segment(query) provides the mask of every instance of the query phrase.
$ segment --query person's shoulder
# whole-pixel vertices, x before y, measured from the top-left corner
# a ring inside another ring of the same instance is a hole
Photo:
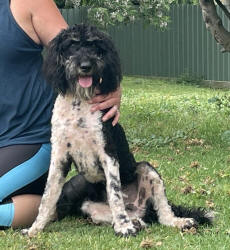
[[[52,0],[23,0],[28,9],[33,13],[31,14],[44,10],[42,11],[46,10],[46,12],[51,12],[55,10],[56,11],[57,11],[57,7],[54,1]]]
[[[23,8],[28,11],[32,11],[35,8],[49,7],[50,8],[56,8],[56,5],[54,1],[52,0],[11,0],[11,5],[12,3],[17,5],[18,4],[22,5],[23,3]]]
[[[55,13],[59,12],[59,11],[54,1],[55,0],[11,0],[11,6],[13,6],[13,8],[24,12],[32,16],[32,15],[36,15],[39,13],[40,13],[39,15],[43,13]]]
[[[43,44],[47,45],[49,41],[53,39],[61,30],[67,28],[67,24],[62,16],[55,3],[53,0],[26,0],[24,1],[28,2],[28,7],[31,13],[32,19],[33,24],[34,28]]]
[[[48,6],[54,8],[52,7],[56,7],[56,5],[54,1],[52,0],[32,0],[34,1],[28,0],[23,0],[24,4],[25,2],[25,8],[26,6],[29,7],[41,7]],[[18,1],[23,1],[21,0],[15,0]]]

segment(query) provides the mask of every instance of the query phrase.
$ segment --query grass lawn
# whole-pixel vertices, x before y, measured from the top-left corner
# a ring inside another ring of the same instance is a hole
[[[123,94],[120,123],[124,126],[132,150],[138,160],[146,160],[155,165],[165,182],[167,193],[169,200],[176,204],[201,207],[213,210],[217,213],[217,218],[213,226],[201,226],[196,233],[188,232],[183,234],[177,229],[155,224],[140,232],[137,237],[119,238],[115,236],[112,228],[108,226],[95,226],[81,218],[67,218],[60,222],[53,223],[46,228],[44,232],[34,238],[30,239],[21,235],[19,230],[0,231],[0,249],[26,249],[30,250],[43,249],[84,249],[101,250],[124,249],[164,249],[230,249],[230,132],[230,103],[229,92],[222,90],[216,90],[194,86],[190,86],[152,79],[134,78],[124,78],[123,83]]]

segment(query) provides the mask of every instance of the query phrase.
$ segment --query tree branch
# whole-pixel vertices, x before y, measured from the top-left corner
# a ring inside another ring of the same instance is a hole
[[[223,26],[222,21],[218,15],[217,12],[216,7],[213,0],[199,0],[202,11],[203,18],[206,25],[206,28],[210,30],[211,33],[217,42],[218,43],[223,47],[221,51],[224,52],[230,52],[230,32],[227,31]]]
[[[215,0],[215,1],[220,7],[228,18],[229,20],[230,18],[230,14],[228,10],[222,3],[220,0]]]

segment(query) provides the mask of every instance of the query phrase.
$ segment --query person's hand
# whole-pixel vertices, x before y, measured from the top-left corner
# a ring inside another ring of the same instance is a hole
[[[112,124],[114,126],[118,123],[120,115],[120,111],[119,111],[121,99],[121,89],[120,86],[117,90],[107,95],[100,95],[100,93],[96,93],[96,96],[92,98],[89,102],[89,103],[93,104],[91,108],[91,112],[94,112],[98,110],[102,110],[110,108],[110,109],[102,118],[103,121],[106,121],[113,117],[114,117]]]

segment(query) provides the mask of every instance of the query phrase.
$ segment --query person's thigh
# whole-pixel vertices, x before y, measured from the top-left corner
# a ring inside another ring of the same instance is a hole
[[[42,195],[45,185],[50,162],[50,158],[51,148],[50,144],[36,144],[32,145],[16,145],[5,147],[0,148],[0,202],[14,196],[22,194],[38,194]]]

